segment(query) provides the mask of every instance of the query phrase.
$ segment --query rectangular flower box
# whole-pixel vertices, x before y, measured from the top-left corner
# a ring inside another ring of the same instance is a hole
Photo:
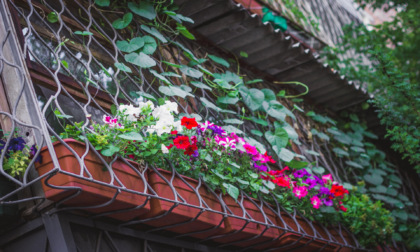
[[[86,173],[80,175],[81,168],[79,162],[72,152],[63,144],[58,141],[53,143],[54,149],[57,155],[61,170],[78,175],[77,177],[59,172],[55,174],[48,180],[48,176],[42,179],[42,185],[46,198],[52,201],[57,202],[66,199],[62,205],[73,207],[93,207],[82,209],[95,214],[118,210],[129,209],[144,204],[147,198],[144,196],[130,192],[120,191],[114,200],[113,199],[118,190],[110,186],[100,184],[97,182],[111,183],[111,175],[99,158],[93,151],[89,151],[84,158],[84,164],[91,175],[92,179]],[[112,169],[119,181],[128,189],[140,192],[144,192],[145,184],[141,177],[138,173],[120,159],[118,159],[112,164]],[[109,217],[123,221],[127,221],[144,214],[150,210],[150,206],[148,202],[144,207],[126,212],[107,215]],[[46,146],[40,150],[43,160],[43,164],[37,164],[36,168],[41,176],[55,168],[50,154]],[[86,144],[72,139],[63,139],[81,158],[86,153]],[[137,163],[129,161],[134,167],[139,167]],[[113,185],[121,187],[114,178]],[[106,203],[110,203],[105,206],[94,207]],[[64,188],[66,187],[76,187],[74,188]]]
[[[196,192],[183,181],[182,182],[181,177],[191,186],[196,189],[203,201],[205,201],[209,208],[218,211],[223,212],[220,202],[216,196],[209,192],[203,184],[198,188],[198,180],[183,176],[175,176],[172,182],[172,186],[185,201],[192,206],[188,206],[180,204],[174,207],[175,203],[156,198],[151,198],[151,212],[142,218],[150,218],[165,215],[157,219],[145,222],[145,224],[157,227],[161,227],[178,224],[180,225],[165,229],[172,232],[184,234],[186,233],[203,231],[209,229],[213,229],[208,231],[190,235],[190,236],[202,239],[222,233],[224,230],[223,216],[219,213],[205,211],[200,214],[200,209],[194,206],[200,206],[200,200]],[[162,179],[159,174],[165,178],[170,183],[173,173],[165,170],[158,169],[158,174],[153,171],[149,171],[149,184],[157,194],[161,197],[174,200],[175,196],[169,184]],[[202,203],[201,207],[207,207]],[[183,201],[178,197],[179,202]],[[217,227],[220,223],[221,225]]]
[[[239,242],[232,245],[237,246],[244,247],[259,243],[266,242],[278,237],[280,234],[278,229],[274,228],[269,228],[263,234],[262,232],[266,229],[265,225],[252,222],[239,218],[229,217],[225,219],[226,230],[227,236],[215,239],[216,242],[223,243],[228,243],[237,241]],[[248,214],[256,221],[265,223],[264,216],[259,208],[248,199],[244,198],[242,204]],[[240,205],[231,197],[228,195],[224,195],[223,199],[226,205],[234,215],[251,220],[244,212]],[[274,225],[277,223],[275,214],[267,208],[263,207],[264,212]],[[254,200],[256,204],[260,205],[260,201]]]

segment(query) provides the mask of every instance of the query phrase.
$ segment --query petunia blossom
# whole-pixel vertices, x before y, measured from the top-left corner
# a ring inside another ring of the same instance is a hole
[[[235,140],[228,137],[224,137],[226,138],[221,138],[219,142],[218,140],[218,144],[225,147],[226,148],[236,149],[236,142]]]
[[[319,208],[322,204],[321,200],[316,196],[314,196],[310,198],[311,202],[311,203],[313,206],[313,208],[318,209],[319,209]]]
[[[191,118],[183,117],[181,120],[181,125],[186,127],[187,129],[191,129],[197,127],[198,125],[198,123],[197,123],[195,118]]]
[[[179,136],[173,140],[175,146],[179,149],[186,149],[190,144],[190,142],[188,136]]]
[[[259,153],[255,146],[250,145],[250,144],[247,143],[243,145],[244,148],[248,154],[254,155],[258,155]]]
[[[310,174],[305,170],[307,169],[300,169],[302,170],[298,170],[293,173],[293,176],[297,178],[301,178],[305,176],[310,176]]]
[[[293,193],[296,194],[294,195],[300,199],[304,197],[308,194],[308,188],[304,186],[298,186],[293,189]]]
[[[328,175],[324,175],[323,174],[322,179],[326,184],[333,181],[332,175],[330,174],[326,174]]]

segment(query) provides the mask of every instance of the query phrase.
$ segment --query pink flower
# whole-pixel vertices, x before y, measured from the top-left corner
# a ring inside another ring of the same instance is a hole
[[[323,174],[322,179],[324,182],[324,183],[328,183],[330,180],[332,182],[333,181],[332,176],[331,174],[326,174],[328,175],[324,175]]]
[[[236,142],[235,140],[228,137],[224,138],[221,138],[219,142],[217,143],[220,145],[224,146],[226,148],[230,147],[232,149],[236,149]]]
[[[108,126],[112,128],[116,126],[117,126],[121,128],[123,127],[122,125],[118,123],[118,119],[116,118],[114,118],[114,119],[109,116],[104,115],[103,117],[103,121],[107,124],[110,125]]]
[[[206,122],[199,125],[199,126],[203,132],[204,131],[207,130],[208,127],[214,126],[214,124],[208,121],[206,121]]]
[[[245,144],[243,145],[245,146],[243,146],[248,154],[254,155],[258,155],[259,153],[257,149],[255,149],[257,148],[247,143]]]
[[[313,208],[319,209],[319,208],[322,204],[321,200],[316,196],[312,196],[314,197],[310,198],[311,202],[313,206]]]
[[[304,197],[308,194],[308,190],[307,187],[303,186],[298,186],[293,189],[293,193],[296,194],[294,195],[300,199],[303,197]]]

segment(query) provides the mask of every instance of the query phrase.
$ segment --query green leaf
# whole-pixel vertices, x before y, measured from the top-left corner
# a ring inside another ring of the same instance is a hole
[[[153,69],[149,69],[149,70],[154,76],[158,78],[165,83],[171,85],[172,83],[167,79],[163,76],[158,73],[154,70]]]
[[[62,65],[66,68],[68,69],[69,67],[69,65],[67,61],[63,60],[61,60]]]
[[[135,132],[130,132],[126,133],[118,135],[118,137],[123,139],[130,140],[143,141],[143,138],[139,133]]]
[[[248,54],[246,52],[242,51],[240,52],[240,56],[244,58],[248,58]]]
[[[57,12],[50,12],[47,16],[47,18],[48,22],[53,23],[59,22],[58,21],[58,16]]]
[[[280,153],[278,155],[280,159],[286,162],[288,162],[292,161],[295,155],[294,153],[289,150],[285,148],[281,148]]]
[[[313,166],[312,171],[319,174],[324,174],[325,172],[325,168],[320,166],[316,167],[314,167]]]
[[[381,185],[383,182],[383,178],[381,176],[372,174],[368,174],[363,177],[365,181],[371,184],[376,185]]]
[[[133,14],[130,12],[129,12],[125,14],[122,19],[120,18],[116,20],[112,23],[112,26],[116,29],[123,29],[127,27],[131,22],[133,18]]]
[[[95,4],[101,7],[108,7],[110,4],[110,0],[95,0]]]
[[[117,62],[117,63],[114,64],[115,67],[120,70],[125,72],[132,73],[132,71],[129,67],[122,63]]]
[[[250,89],[247,88],[243,86],[242,85],[239,89],[239,93],[240,92],[244,102],[248,107],[251,111],[254,111],[261,107],[265,97],[263,92],[260,90],[254,88]]]
[[[132,39],[131,38],[130,42],[126,41],[116,41],[117,48],[123,52],[131,53],[132,52],[136,51],[144,46],[144,42],[143,38],[139,37],[136,37]]]
[[[276,96],[274,92],[270,89],[262,89],[260,90],[264,93],[265,101],[267,101],[268,102],[272,100],[276,100]]]
[[[310,150],[306,150],[306,153],[311,154],[309,155],[319,156],[321,155],[317,152]]]
[[[187,96],[195,97],[193,95],[185,91],[181,88],[176,86],[160,86],[159,89],[160,92],[168,96],[178,96],[182,98],[184,98]]]
[[[248,81],[244,84],[250,85],[248,84],[251,84],[263,82],[263,79],[256,79]]]
[[[227,193],[233,198],[236,200],[238,198],[239,194],[239,189],[233,185],[225,183],[223,183],[224,188],[226,188]]]
[[[236,124],[240,125],[243,124],[243,121],[236,119],[226,119],[222,121],[226,122],[224,123],[231,124]]]
[[[142,1],[138,4],[133,2],[129,2],[128,4],[128,8],[134,13],[138,15],[147,19],[152,20],[156,18],[157,14],[153,5],[153,4],[150,3],[146,1]]]
[[[155,28],[153,27],[151,28],[145,25],[141,25],[141,29],[152,35],[158,39],[163,43],[167,43],[168,42],[166,38]]]
[[[109,144],[111,145],[107,145],[101,152],[102,155],[105,156],[112,156],[121,149],[118,149],[120,148],[115,146],[111,144]]]
[[[234,73],[229,71],[226,71],[226,72],[222,74],[216,73],[213,75],[215,79],[218,79],[223,81],[227,83],[231,83],[236,86],[239,85],[243,84],[243,79]],[[213,81],[217,82],[216,80]]]
[[[181,65],[175,64],[170,62],[164,61],[162,61],[162,63],[166,63],[165,64],[170,66],[173,67],[177,68],[181,68]]]
[[[392,213],[393,216],[400,219],[404,221],[407,221],[408,217],[408,215],[406,211],[402,210],[393,210]]]
[[[186,27],[179,23],[177,23],[177,25],[176,29],[185,37],[191,40],[195,40],[195,36],[191,33],[190,33]]]
[[[142,68],[148,68],[152,67],[156,65],[156,62],[149,56],[141,52],[139,54],[132,52],[134,53],[132,53],[125,55],[125,60],[128,62],[138,66]]]
[[[261,131],[253,129],[252,131],[251,129],[251,133],[260,137],[264,136],[263,135],[263,133]]]
[[[287,132],[282,128],[276,128],[274,133],[270,131],[265,132],[265,137],[269,143],[273,146],[277,146],[277,147],[279,150],[287,145],[289,139],[288,136]]]
[[[191,81],[190,83],[196,87],[199,88],[205,89],[210,91],[213,89],[211,88],[210,87],[206,85],[201,82],[197,81]]]
[[[220,112],[222,109],[218,107],[214,104],[206,99],[207,98],[201,97],[200,98],[200,99],[205,107],[211,108],[212,109],[218,112]]]
[[[363,169],[363,166],[355,162],[348,160],[344,162],[346,163],[346,164],[352,167],[359,169]]]
[[[230,67],[230,65],[227,61],[222,58],[218,57],[214,55],[209,54],[208,57],[213,61],[228,68]]]
[[[117,114],[117,110],[118,112],[116,105],[114,104],[112,104],[110,108],[111,112],[112,115],[116,116]]]
[[[238,135],[240,134],[244,134],[244,132],[239,129],[238,128],[231,125],[226,125],[221,127],[227,132],[230,133],[232,132]]]
[[[386,193],[387,189],[386,187],[382,185],[377,185],[379,186],[369,188],[369,191],[376,193]]]
[[[402,182],[400,178],[395,175],[391,174],[393,175],[391,175],[388,177],[390,180],[399,184],[402,184]]]
[[[297,140],[299,137],[297,133],[293,127],[287,123],[285,123],[285,125],[283,127],[286,131],[288,134],[289,138],[293,140]]]
[[[266,120],[264,119],[253,117],[251,118],[253,122],[257,123],[264,126],[268,126],[268,124]]]
[[[349,155],[350,154],[346,151],[340,148],[336,147],[334,148],[333,149],[334,152],[337,156],[341,157],[345,156],[348,157]]]
[[[142,52],[146,54],[151,55],[156,51],[157,45],[157,44],[154,38],[150,36],[147,35],[142,38],[144,42],[144,45],[142,49]]]
[[[254,146],[258,149],[260,153],[265,153],[266,151],[265,146],[253,138],[249,137],[244,137],[244,140],[250,144]]]
[[[55,114],[57,118],[62,118],[67,119],[74,118],[72,117],[74,116],[66,115],[61,114],[59,110],[57,109],[55,109],[54,111],[54,115]]]
[[[141,91],[137,91],[139,92],[135,92],[140,96],[146,98],[149,100],[151,100],[157,102],[157,99],[152,95]]]
[[[287,166],[294,169],[300,169],[304,168],[308,166],[308,162],[295,160],[293,160],[291,161],[286,163]]]
[[[86,36],[93,35],[93,33],[88,31],[78,31],[74,32],[74,34],[79,35]]]
[[[183,65],[184,66],[181,66],[180,70],[186,75],[194,78],[198,78],[202,77],[203,73],[198,70],[197,70],[193,68],[191,68],[187,66]]]
[[[217,101],[218,103],[227,104],[232,104],[232,105],[236,104],[239,100],[240,99],[236,97],[232,97],[227,96],[223,97],[218,97]]]

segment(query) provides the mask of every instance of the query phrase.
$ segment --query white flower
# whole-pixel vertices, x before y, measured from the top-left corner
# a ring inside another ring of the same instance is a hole
[[[181,132],[183,131],[183,126],[182,128],[181,121],[179,120],[175,122],[174,121],[173,126],[176,131]]]
[[[146,101],[148,102],[139,102],[139,109],[143,112],[147,109],[154,110],[154,108],[155,108],[153,103],[150,101]]]
[[[158,120],[155,126],[156,132],[157,135],[160,136],[164,133],[169,133],[171,132],[173,127],[172,124],[174,122],[169,122],[162,120]]]
[[[169,149],[163,144],[162,143],[161,148],[163,154],[168,154],[169,153]]]
[[[134,107],[134,106],[130,104],[131,105],[120,105],[119,110],[121,112],[123,112],[123,114],[127,115],[127,119],[131,121],[137,121],[137,116],[138,118],[141,112],[141,108],[137,107]]]
[[[174,112],[176,115],[178,112],[178,107],[177,103],[168,101],[165,101],[165,104],[161,106],[165,110],[169,111],[170,112]]]

